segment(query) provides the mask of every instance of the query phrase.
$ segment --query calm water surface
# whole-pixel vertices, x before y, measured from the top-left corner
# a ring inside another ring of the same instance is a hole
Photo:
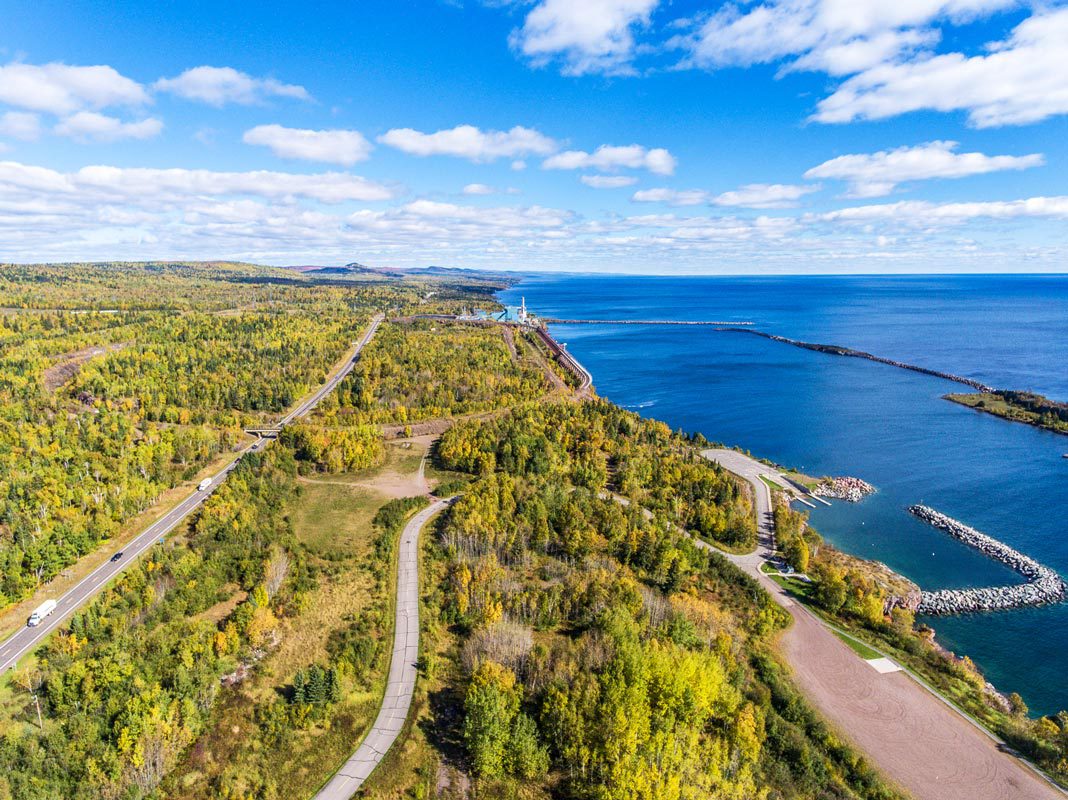
[[[700,327],[572,325],[551,330],[593,373],[598,393],[623,406],[813,474],[854,474],[876,485],[880,492],[857,505],[841,503],[812,512],[812,523],[834,544],[854,554],[883,561],[928,589],[1017,582],[1016,574],[906,514],[907,505],[921,501],[992,535],[1068,576],[1068,458],[1068,438],[972,411],[941,399],[946,392],[968,390],[957,384],[879,364],[807,351],[757,337]],[[565,318],[722,320],[753,321],[759,329],[793,338],[843,345],[973,378],[998,387],[1029,389],[1068,400],[1068,276],[1040,277],[665,278],[576,276],[534,276],[502,294],[504,302],[525,301],[538,314]],[[1068,603],[1053,607],[933,620],[942,643],[972,657],[1002,691],[1019,691],[1035,712],[1068,709]]]

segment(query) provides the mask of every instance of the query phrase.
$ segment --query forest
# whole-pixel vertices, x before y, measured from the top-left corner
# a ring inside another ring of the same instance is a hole
[[[474,796],[487,798],[849,800],[898,798],[859,755],[837,738],[799,695],[772,644],[788,617],[753,580],[690,536],[736,551],[753,547],[756,529],[748,486],[697,454],[707,443],[595,397],[577,401],[532,342],[514,331],[413,320],[413,313],[451,311],[484,299],[487,286],[374,278],[367,281],[222,263],[0,267],[0,607],[21,599],[123,530],[163,494],[240,447],[246,426],[273,422],[342,359],[375,311],[392,315],[336,392],[262,453],[248,454],[185,527],[135,563],[22,664],[0,691],[0,799],[88,797],[265,800],[311,795],[372,721],[388,662],[393,555],[404,520],[427,501],[421,494],[390,500],[364,489],[375,474],[412,475],[422,461],[411,441],[384,441],[383,427],[439,420],[431,467],[440,493],[462,495],[424,535],[421,680],[414,722],[395,761],[366,787],[368,797]],[[804,600],[844,626],[872,636],[935,683],[963,693],[969,708],[1050,770],[1068,772],[1065,718],[1029,719],[1018,697],[999,712],[984,699],[975,666],[939,656],[907,611],[887,605],[893,588],[823,543],[803,515],[782,504],[774,512],[784,556],[814,579]]]
[[[371,423],[405,423],[499,409],[546,395],[552,387],[544,359],[520,336],[500,328],[420,321],[382,326],[354,369],[321,408],[320,418],[326,425],[357,425]]]
[[[420,302],[419,288],[405,285],[318,284],[293,272],[236,265],[110,265],[7,266],[0,268],[0,500],[0,608],[24,598],[149,509],[166,489],[188,480],[213,459],[224,457],[242,441],[244,427],[273,422],[285,409],[320,384],[360,334],[375,309]]]
[[[678,526],[692,524],[710,538],[739,543],[752,535],[749,498],[732,477],[694,455],[688,439],[603,401],[522,406],[498,418],[460,423],[441,436],[436,455],[444,467],[469,472],[473,479],[439,526],[435,551],[444,576],[430,604],[453,642],[447,660],[433,669],[443,676],[439,695],[455,699],[455,708],[441,707],[430,719],[461,745],[479,797],[666,798],[896,798],[859,757],[831,735],[790,685],[768,643],[787,618],[754,581],[714,553],[697,548]]]

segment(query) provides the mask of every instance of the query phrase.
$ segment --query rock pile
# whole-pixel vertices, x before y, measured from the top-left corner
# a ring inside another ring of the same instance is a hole
[[[1057,573],[999,541],[926,506],[915,505],[907,509],[915,516],[970,546],[1003,563],[1026,578],[1026,583],[1011,586],[922,592],[918,613],[933,615],[948,615],[1008,609],[1025,606],[1035,606],[1059,602],[1065,598],[1068,587]]]
[[[813,491],[816,496],[844,500],[850,502],[858,502],[866,496],[875,492],[875,487],[865,481],[854,477],[844,476],[840,477],[828,478],[820,482]]]

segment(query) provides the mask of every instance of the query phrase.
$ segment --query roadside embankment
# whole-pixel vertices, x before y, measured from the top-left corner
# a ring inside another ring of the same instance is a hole
[[[730,326],[717,329],[726,332],[747,333],[794,346],[827,354],[859,358],[948,380],[972,387],[982,392],[993,392],[993,388],[973,379],[882,357],[860,350],[833,345],[806,342],[768,333],[751,328]]]
[[[932,615],[949,615],[1008,609],[1027,606],[1036,606],[1059,602],[1065,598],[1068,587],[1057,572],[1020,553],[1007,545],[935,510],[923,505],[914,505],[908,509],[913,515],[994,559],[1003,563],[1026,578],[1026,583],[1010,586],[922,592],[918,613]]]
[[[536,334],[562,366],[574,375],[579,383],[577,388],[580,393],[585,392],[592,386],[592,376],[587,369],[558,342],[541,326],[536,326],[534,330]]]

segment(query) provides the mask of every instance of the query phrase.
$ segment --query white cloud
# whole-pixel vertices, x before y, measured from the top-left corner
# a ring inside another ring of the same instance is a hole
[[[1068,9],[1063,2],[1039,3],[1026,0],[769,0],[753,3],[729,3],[699,24],[695,32],[674,36],[667,45],[686,51],[683,66],[712,69],[759,64],[780,64],[780,73],[796,70],[822,71],[843,81],[819,103],[813,119],[827,123],[841,123],[861,119],[882,119],[913,111],[965,112],[971,125],[982,127],[1028,124],[1068,112],[1068,59],[1064,59],[1064,44],[1068,39]],[[980,53],[935,52],[947,29],[1029,6],[1034,10],[1004,40],[988,43]]]
[[[163,122],[154,118],[149,118],[135,122],[125,122],[113,117],[95,112],[82,111],[63,119],[53,128],[56,134],[84,142],[112,142],[125,139],[148,139],[157,135],[163,130]]]
[[[704,67],[747,66],[793,58],[793,68],[821,70],[833,75],[850,74],[927,47],[938,41],[939,33],[933,24],[942,20],[957,23],[973,20],[1018,5],[1020,0],[853,0],[769,0],[756,6],[728,4],[704,22],[694,36],[677,38],[674,43],[689,50],[691,64]]]
[[[563,63],[563,73],[573,75],[592,73],[625,74],[632,71],[629,63],[635,47],[633,28],[647,24],[660,0],[541,0],[528,14],[522,27],[513,31],[510,41],[515,49],[532,60],[535,65],[542,66],[559,57]]]
[[[421,156],[444,155],[464,158],[474,162],[490,162],[502,157],[507,158],[530,155],[544,155],[555,151],[558,146],[554,140],[533,129],[517,126],[507,131],[484,131],[472,125],[462,125],[428,134],[409,128],[393,129],[378,137],[379,142],[413,155]]]
[[[246,131],[243,136],[243,141],[248,144],[266,146],[278,157],[339,164],[349,166],[368,158],[373,147],[362,134],[354,130],[314,130],[289,128],[274,124],[257,126]]]
[[[493,187],[485,184],[477,183],[471,183],[463,187],[463,194],[471,196],[483,196],[496,194],[497,190]]]
[[[123,76],[110,66],[72,66],[60,63],[37,65],[14,62],[0,67],[0,102],[17,107],[61,115],[88,108],[97,109],[113,106],[139,106],[151,101],[142,85]]]
[[[678,190],[666,188],[655,188],[636,191],[631,199],[636,202],[653,202],[676,206],[693,206],[707,203],[711,197],[708,192],[701,190]]]
[[[592,153],[574,150],[562,152],[552,156],[545,160],[541,166],[545,169],[594,169],[602,171],[613,171],[621,168],[644,169],[659,175],[672,175],[677,165],[677,161],[668,150],[660,148],[648,149],[640,145],[616,146],[602,145]]]
[[[580,180],[584,185],[597,189],[611,189],[628,187],[637,183],[637,178],[630,176],[581,175]]]
[[[819,190],[819,186],[805,186],[781,184],[749,184],[738,189],[715,195],[703,190],[677,190],[666,188],[659,188],[637,191],[632,198],[635,202],[655,202],[675,206],[693,206],[705,204],[728,207],[741,207],[759,209],[789,208],[795,206],[798,200],[805,195]]]
[[[968,57],[961,53],[948,53],[900,62],[890,62],[876,65],[848,79],[831,95],[820,102],[814,118],[820,122],[839,123],[862,119],[881,119],[912,111],[928,109],[945,112],[966,111],[970,123],[980,128],[1031,123],[1068,112],[1068,61],[1065,57],[1065,43],[1068,39],[1068,7],[1059,10],[1036,14],[1020,23],[1006,41],[989,44],[987,54]]]
[[[295,174],[261,170],[245,172],[221,172],[208,170],[131,168],[107,166],[88,166],[70,174],[45,168],[7,161],[0,163],[0,188],[23,191],[53,193],[66,196],[80,196],[97,203],[101,200],[141,202],[147,198],[163,203],[182,197],[245,195],[277,199],[300,197],[327,203],[385,200],[394,195],[389,188],[360,177],[345,173]]]
[[[758,209],[788,208],[796,205],[798,200],[805,195],[818,191],[822,187],[784,184],[750,184],[741,187],[737,190],[722,193],[712,200],[713,204],[719,206],[734,206]]]
[[[955,153],[959,143],[948,141],[936,141],[913,147],[903,147],[871,154],[852,154],[835,157],[805,172],[805,178],[823,178],[847,180],[849,184],[849,195],[853,197],[875,197],[887,195],[901,182],[938,178],[957,178],[1005,170],[1019,170],[1042,165],[1045,161],[1041,154],[1018,156],[1001,155],[989,156],[979,152]]]
[[[1022,218],[1052,218],[1068,220],[1068,196],[1039,197],[1009,201],[991,201],[934,203],[923,201],[905,201],[845,208],[812,216],[816,220],[830,222],[841,222],[866,224],[878,221],[889,221],[900,224],[926,226],[940,224],[957,224],[981,218],[1004,220]]]
[[[40,119],[36,113],[9,111],[0,116],[0,136],[5,136],[23,141],[33,141],[40,137]]]
[[[152,87],[158,91],[170,92],[185,99],[203,102],[218,108],[230,103],[250,105],[262,102],[269,97],[281,97],[305,100],[311,99],[309,94],[303,86],[283,83],[272,78],[257,78],[229,67],[200,66],[186,70],[173,78],[159,79]]]
[[[510,166],[513,171],[522,171],[526,169],[527,165],[526,161],[521,159],[517,159],[512,162]]]

